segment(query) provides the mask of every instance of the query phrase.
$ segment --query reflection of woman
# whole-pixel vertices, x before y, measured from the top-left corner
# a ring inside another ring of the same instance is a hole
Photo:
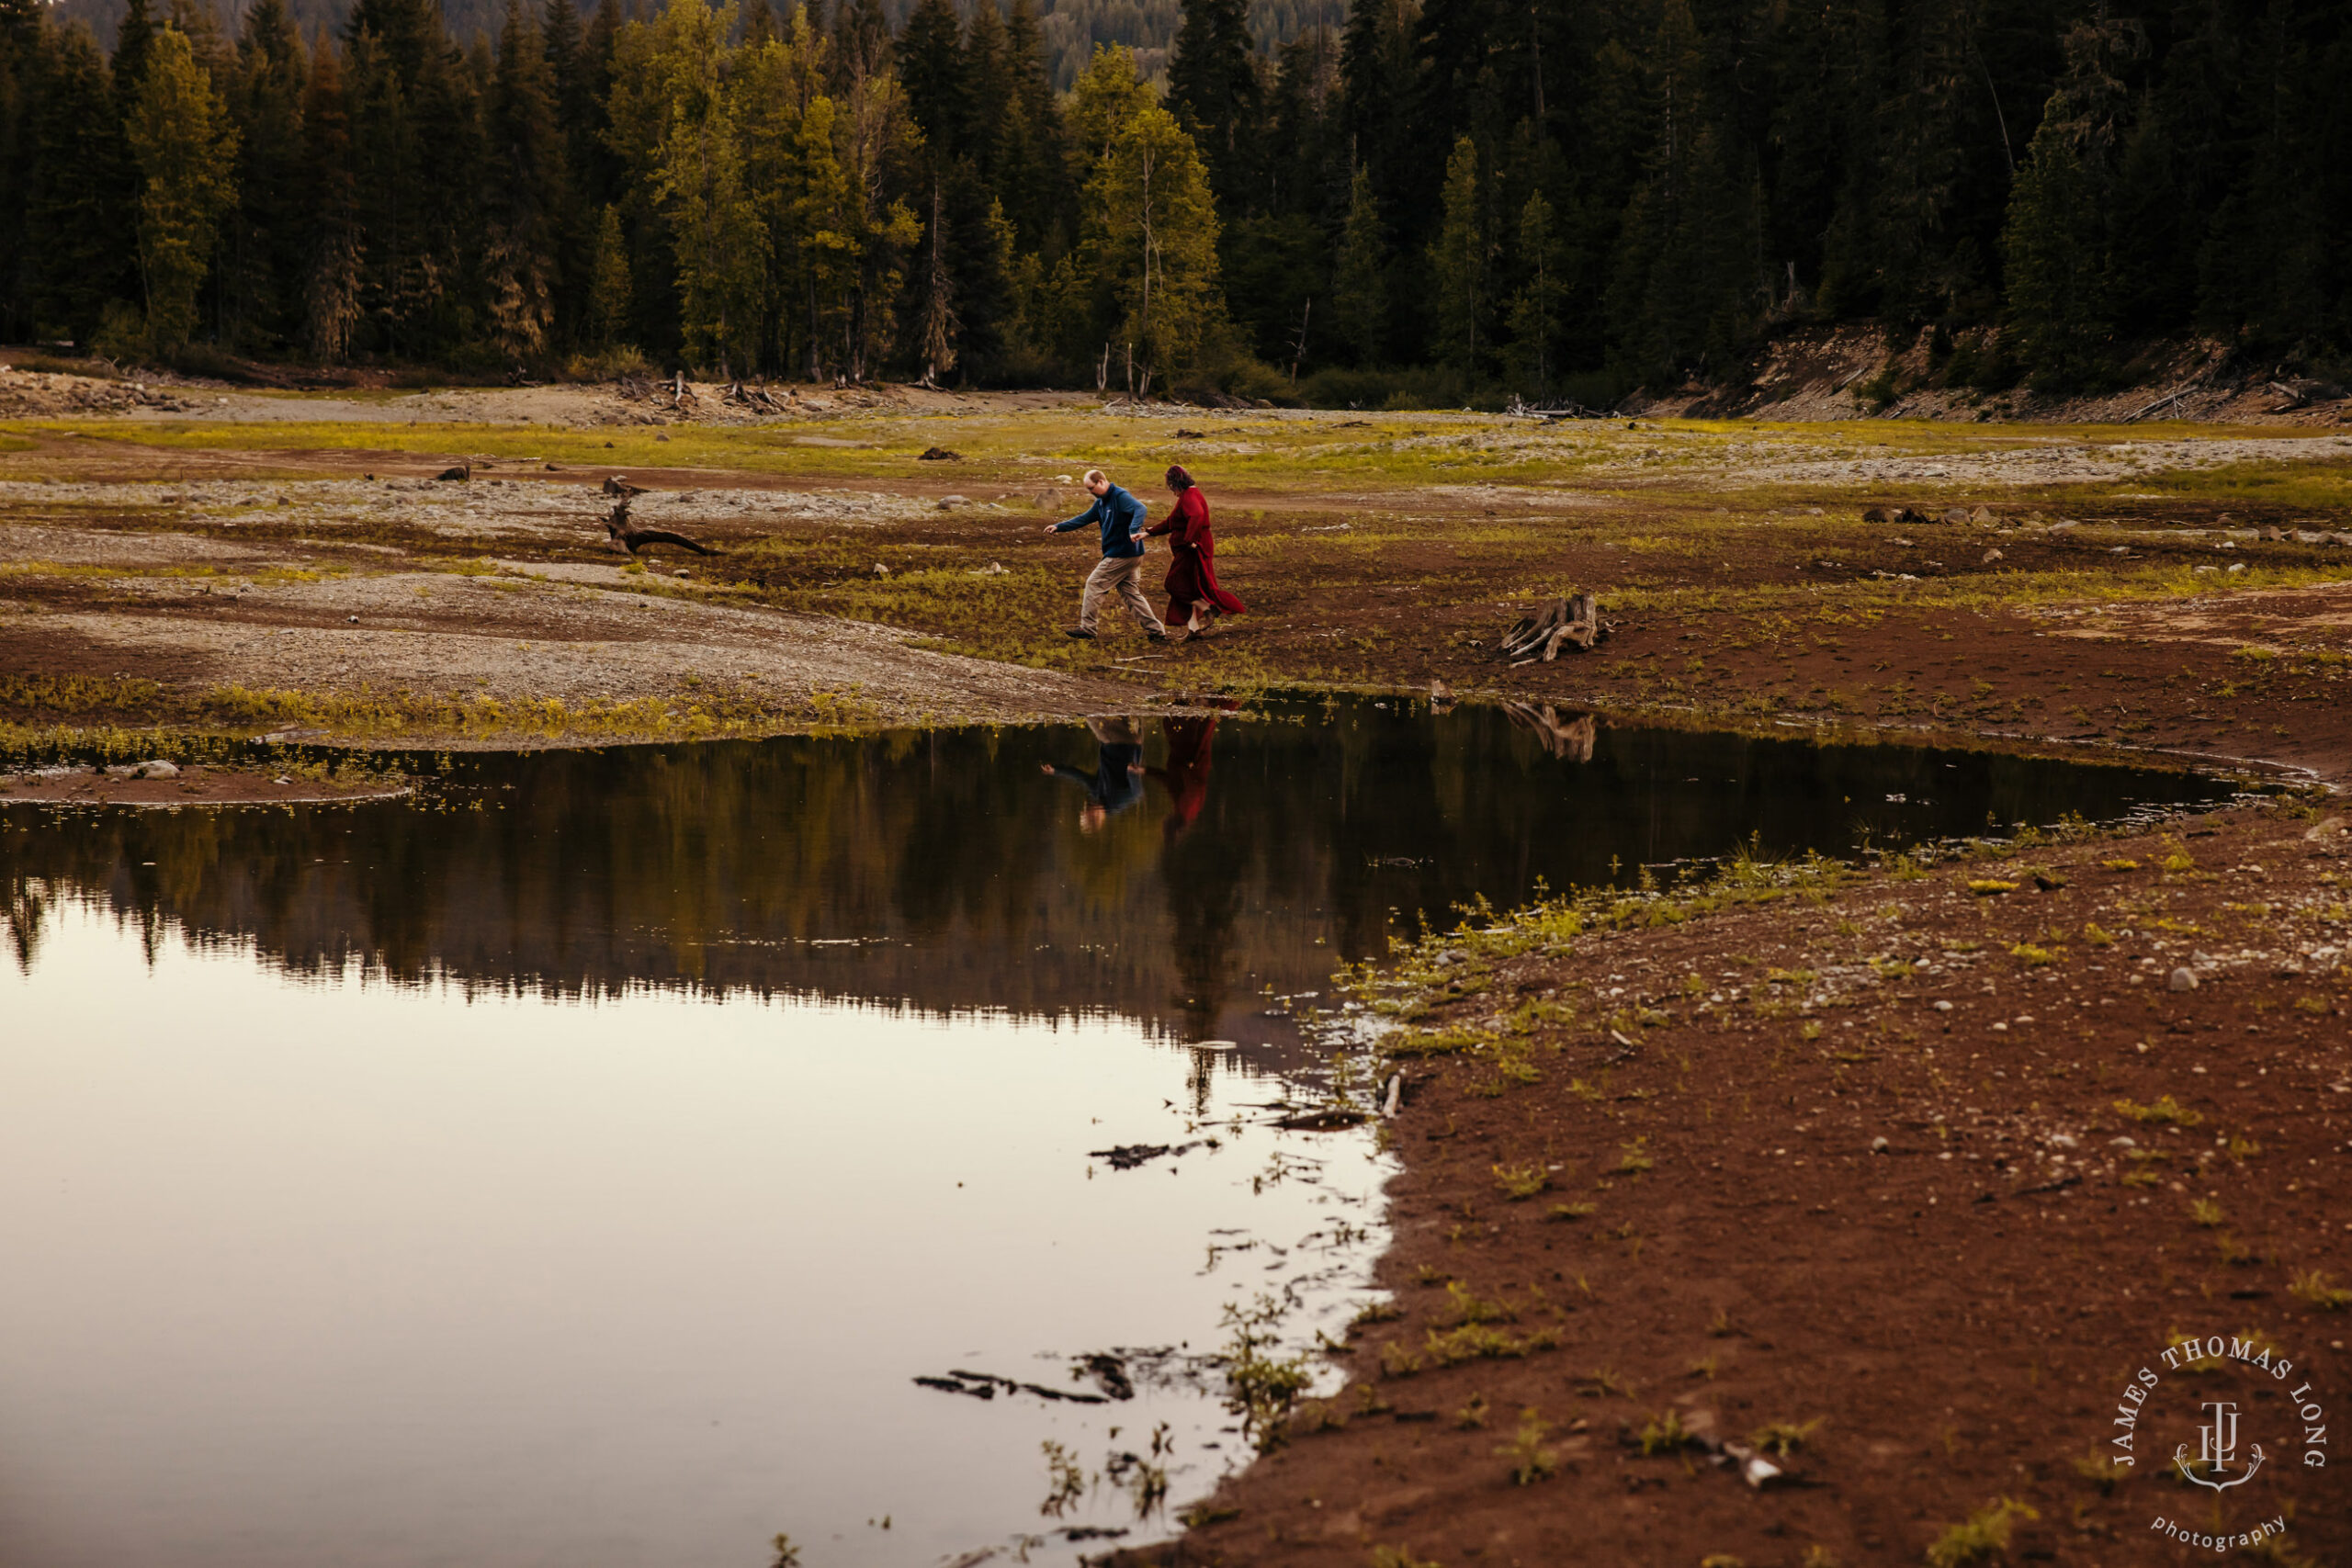
[[[1204,615],[1246,613],[1246,604],[1218,584],[1214,569],[1214,542],[1206,500],[1184,468],[1170,465],[1164,478],[1177,501],[1167,519],[1146,533],[1168,536],[1172,561],[1163,585],[1169,596],[1167,625],[1185,624],[1191,639],[1208,636]]]
[[[1207,798],[1212,743],[1218,718],[1214,715],[1206,717],[1170,717],[1162,721],[1168,745],[1168,766],[1148,770],[1148,775],[1159,780],[1170,792],[1171,809],[1162,827],[1166,837],[1171,844],[1198,817]]]

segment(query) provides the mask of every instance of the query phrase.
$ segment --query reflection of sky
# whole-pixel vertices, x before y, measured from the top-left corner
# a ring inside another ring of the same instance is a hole
[[[1216,1405],[1173,1392],[1102,1408],[973,1400],[915,1387],[911,1375],[962,1367],[1066,1386],[1065,1353],[1217,1338],[1218,1307],[1272,1279],[1261,1250],[1200,1273],[1213,1229],[1235,1226],[1286,1246],[1340,1217],[1378,1180],[1362,1139],[1285,1139],[1287,1149],[1327,1156],[1326,1183],[1250,1188],[1278,1135],[1254,1128],[1219,1155],[1089,1176],[1089,1149],[1182,1138],[1191,1060],[1126,1022],[920,1017],[846,1005],[644,993],[590,1004],[278,976],[239,947],[163,945],[151,966],[136,932],[75,902],[56,909],[31,971],[0,970],[0,1559],[16,1568],[158,1562],[201,1564],[758,1563],[779,1529],[807,1544],[806,1563],[921,1562],[1037,1527],[1047,1436],[1099,1467],[1112,1426],[1138,1451],[1158,1419],[1178,1428],[1178,1498],[1203,1489],[1235,1445]],[[1213,1103],[1272,1099],[1267,1080],[1219,1074]],[[1126,1523],[1107,1499],[1075,1522]]]

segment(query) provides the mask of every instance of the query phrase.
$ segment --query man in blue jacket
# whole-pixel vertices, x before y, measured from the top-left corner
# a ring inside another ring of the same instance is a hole
[[[1091,508],[1077,516],[1045,528],[1048,535],[1072,531],[1092,523],[1099,525],[1102,558],[1085,582],[1078,625],[1066,635],[1075,638],[1095,640],[1098,614],[1103,598],[1114,592],[1125,602],[1154,643],[1168,640],[1166,628],[1151,607],[1139,583],[1144,555],[1145,505],[1128,491],[1110,482],[1100,469],[1090,469],[1084,477],[1085,488],[1096,498]]]

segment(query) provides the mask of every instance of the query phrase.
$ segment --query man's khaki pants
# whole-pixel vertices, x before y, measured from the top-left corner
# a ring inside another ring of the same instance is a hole
[[[1079,620],[1080,629],[1094,633],[1103,599],[1114,593],[1123,600],[1147,632],[1164,635],[1167,630],[1151,607],[1139,583],[1145,556],[1104,557],[1086,580]]]

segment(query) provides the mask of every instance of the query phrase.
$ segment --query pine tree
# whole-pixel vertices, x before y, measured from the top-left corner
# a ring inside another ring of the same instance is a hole
[[[1386,238],[1368,168],[1359,167],[1354,175],[1333,277],[1333,310],[1339,331],[1361,367],[1385,362],[1389,343],[1389,301],[1386,280],[1388,255]]]
[[[2075,388],[2098,374],[2114,327],[2112,219],[2128,99],[2116,66],[2141,45],[2136,24],[2100,17],[2075,27],[2066,38],[2069,69],[2052,96],[2013,189],[2003,239],[2009,313],[2021,359],[2040,385],[2054,389]]]
[[[147,0],[128,0],[124,14],[119,22],[111,64],[114,90],[120,115],[127,119],[133,109],[149,59],[155,29]]]
[[[491,333],[500,354],[510,361],[536,358],[548,349],[554,322],[561,220],[569,203],[564,149],[544,46],[518,0],[508,0],[489,108],[490,159],[486,186],[487,245],[485,265]]]
[[[730,12],[713,11],[700,0],[673,0],[656,23],[651,69],[661,101],[654,189],[673,227],[681,316],[688,352],[725,374],[749,363],[756,335],[768,238],[744,179],[744,151],[739,123],[740,105],[729,87]]]
[[[918,141],[892,62],[887,31],[879,46],[865,43],[863,21],[851,30],[864,54],[842,69],[839,111],[835,122],[835,147],[852,200],[845,237],[852,264],[849,288],[842,302],[843,367],[852,382],[862,382],[876,371],[895,337],[896,303],[904,281],[904,263],[922,234],[922,223],[899,195],[907,188]]]
[[[588,323],[594,344],[599,350],[609,350],[622,343],[631,314],[629,259],[619,209],[609,203],[603,208],[595,234],[590,273]]]
[[[187,343],[198,325],[198,296],[207,275],[220,219],[235,199],[234,175],[238,139],[183,34],[169,27],[155,33],[127,130],[142,181],[139,210],[139,254],[145,290],[148,336],[159,349],[169,350]]]
[[[303,276],[303,337],[310,353],[322,363],[338,363],[345,357],[361,314],[362,252],[339,55],[332,39],[322,34],[311,52],[311,68],[303,102],[303,125],[306,154],[303,189],[311,217],[311,240]]]
[[[1420,159],[1415,142],[1427,134],[1417,112],[1422,101],[1421,66],[1413,51],[1413,31],[1417,12],[1410,0],[1359,0],[1351,8],[1340,49],[1343,123],[1351,169],[1369,171],[1376,204],[1383,212],[1402,216],[1426,205],[1430,192],[1418,179]]]
[[[918,0],[898,43],[897,57],[909,113],[923,139],[927,164],[933,170],[968,148],[967,139],[973,118],[957,17],[950,0]]]
[[[1070,243],[1073,182],[1060,107],[1046,68],[1043,31],[1033,0],[1012,0],[1004,23],[1003,72],[1008,89],[1002,101],[996,141],[999,152],[993,189],[1013,222],[1022,248],[1041,253],[1055,253]]]
[[[32,97],[22,133],[24,158],[14,162],[9,174],[20,180],[23,250],[13,277],[20,292],[13,311],[33,333],[90,341],[104,320],[107,303],[135,296],[139,283],[135,272],[138,172],[118,115],[106,62],[86,27],[77,24],[45,29],[26,73]]]
[[[1622,220],[1608,299],[1617,365],[1630,376],[1645,378],[1689,371],[1713,355],[1719,363],[1731,354],[1745,330],[1743,266],[1753,257],[1752,211],[1737,198],[1724,164],[1720,136],[1705,88],[1704,48],[1686,0],[1667,0],[1645,62],[1647,115],[1653,132],[1642,179]]]
[[[1182,0],[1182,20],[1169,61],[1168,106],[1200,149],[1220,206],[1234,215],[1263,206],[1254,147],[1262,130],[1263,97],[1247,21],[1246,0]]]
[[[1447,165],[1442,197],[1442,215],[1437,235],[1429,251],[1439,362],[1475,378],[1478,370],[1481,317],[1486,305],[1487,244],[1481,229],[1477,147],[1466,133],[1457,138]]]
[[[1541,398],[1548,397],[1558,366],[1555,346],[1561,330],[1567,279],[1567,263],[1553,208],[1540,189],[1531,193],[1521,211],[1516,258],[1526,278],[1513,299],[1508,321],[1512,338],[1510,354],[1513,372]]]
[[[267,351],[285,345],[298,332],[307,225],[300,203],[301,173],[306,157],[300,110],[310,71],[301,39],[282,0],[255,0],[242,29],[229,108],[241,135],[236,179],[239,201],[227,225],[222,267],[223,330],[227,338],[250,351]]]

